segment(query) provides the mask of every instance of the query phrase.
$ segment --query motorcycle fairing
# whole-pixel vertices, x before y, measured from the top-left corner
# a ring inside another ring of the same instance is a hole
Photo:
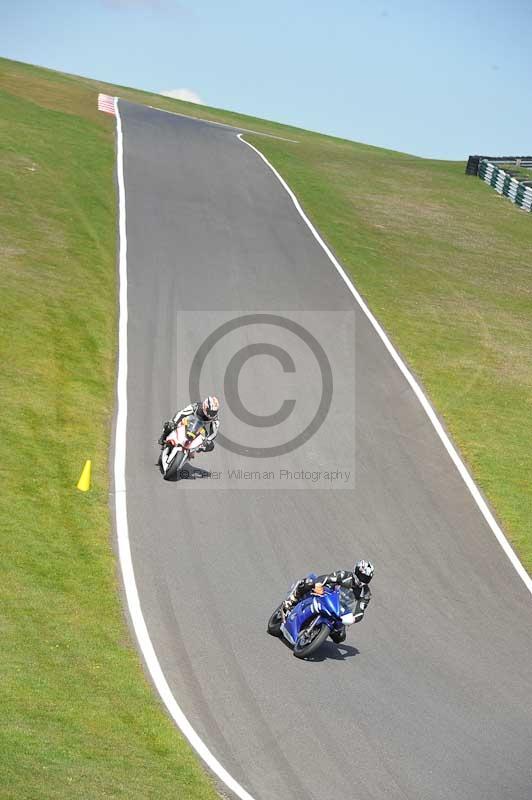
[[[312,595],[301,600],[295,607],[281,626],[281,630],[288,640],[294,645],[297,640],[301,629],[307,626],[310,620],[314,619],[316,624],[327,624],[331,630],[339,629],[343,623],[342,610],[340,606],[340,592],[333,590],[325,591],[324,595]]]
[[[204,426],[200,419],[195,415],[189,415],[180,422],[176,429],[170,432],[166,439],[166,446],[172,446],[172,450],[168,453],[163,452],[162,458],[164,470],[172,461],[178,448],[189,451],[194,451],[202,444],[207,434]]]

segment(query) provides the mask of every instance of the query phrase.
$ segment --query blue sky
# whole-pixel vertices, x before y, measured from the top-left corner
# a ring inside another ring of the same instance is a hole
[[[142,89],[158,91],[188,89],[212,105],[423,156],[462,159],[469,154],[529,154],[532,150],[532,37],[532,0],[337,0],[268,0],[258,3],[175,0],[20,0],[16,3],[0,0],[3,10],[0,31],[0,52],[3,56]]]

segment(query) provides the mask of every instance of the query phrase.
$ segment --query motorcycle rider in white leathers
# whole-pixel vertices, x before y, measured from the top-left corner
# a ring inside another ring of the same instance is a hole
[[[176,413],[172,419],[163,423],[163,431],[161,436],[158,441],[162,448],[167,437],[178,425],[184,418],[193,414],[197,415],[204,424],[207,434],[202,446],[197,450],[209,452],[214,449],[214,440],[218,434],[219,424],[218,414],[220,406],[219,400],[214,396],[209,396],[201,402],[192,403]]]

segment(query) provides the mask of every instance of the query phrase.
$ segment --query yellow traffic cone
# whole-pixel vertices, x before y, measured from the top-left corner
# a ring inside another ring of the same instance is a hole
[[[90,489],[91,471],[91,460],[87,460],[84,466],[79,480],[77,484],[77,489],[84,492],[88,491]]]

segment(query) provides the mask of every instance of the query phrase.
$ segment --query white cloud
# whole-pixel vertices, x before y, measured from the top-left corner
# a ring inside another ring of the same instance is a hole
[[[170,97],[176,99],[199,104],[204,104],[204,102],[198,94],[194,91],[190,89],[186,88],[181,88],[175,89],[161,91],[160,94],[164,96]]]

